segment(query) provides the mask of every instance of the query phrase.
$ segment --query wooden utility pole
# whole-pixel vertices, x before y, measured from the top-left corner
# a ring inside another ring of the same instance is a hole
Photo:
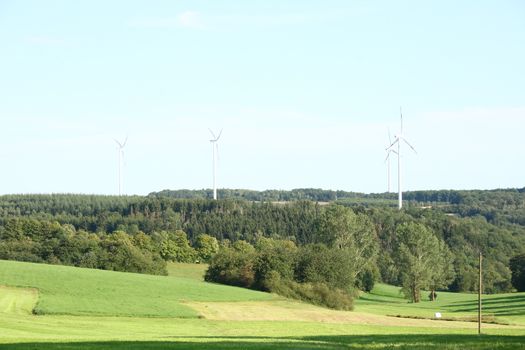
[[[479,277],[478,298],[478,334],[481,334],[481,330],[482,312],[482,303],[481,299],[482,289],[482,254],[480,250],[479,257]]]

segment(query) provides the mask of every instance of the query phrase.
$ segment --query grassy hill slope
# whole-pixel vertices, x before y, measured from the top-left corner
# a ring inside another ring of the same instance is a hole
[[[4,261],[0,261],[0,285],[35,288],[39,291],[39,299],[34,313],[43,314],[91,315],[158,317],[198,317],[198,313],[180,302],[187,301],[235,301],[268,300],[273,298],[270,294],[221,285],[206,283],[190,278],[179,278],[87,269],[61,266]]]

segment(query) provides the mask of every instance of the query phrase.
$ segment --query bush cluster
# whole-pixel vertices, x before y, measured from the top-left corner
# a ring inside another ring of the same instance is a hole
[[[211,260],[205,276],[206,281],[214,282],[272,292],[284,296],[336,309],[351,310],[352,306],[355,280],[353,271],[348,251],[328,247],[322,244],[307,245],[299,248],[291,241],[260,238],[254,246],[244,241],[238,241],[231,245],[223,246]]]
[[[353,297],[349,292],[341,289],[332,287],[326,283],[321,282],[309,283],[310,282],[300,283],[290,280],[282,279],[280,275],[273,270],[265,282],[267,289],[274,293],[278,294],[285,297],[300,300],[317,305],[340,310],[353,310]]]

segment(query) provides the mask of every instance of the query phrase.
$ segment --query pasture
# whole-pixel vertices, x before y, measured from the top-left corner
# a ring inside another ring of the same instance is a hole
[[[476,323],[423,319],[388,317],[396,314],[414,317],[427,317],[438,306],[445,316],[461,318],[471,315],[470,304],[476,295],[439,293],[437,303],[424,302],[419,305],[408,303],[400,297],[395,287],[380,285],[370,294],[365,294],[356,303],[356,310],[352,312],[335,311],[284,299],[274,295],[202,282],[203,266],[175,265],[169,266],[170,276],[164,277],[4,261],[0,261],[0,285],[8,286],[0,288],[0,349],[210,349],[376,349],[385,348],[408,349],[520,349],[525,345],[525,324],[523,320],[524,294],[489,296],[486,301],[488,309],[492,308],[495,318],[509,321],[512,325],[484,324],[483,336],[476,335]],[[511,305],[506,309],[501,305],[510,300]]]
[[[10,261],[0,261],[0,284],[4,285],[39,289],[39,297],[35,310],[36,314],[121,316],[197,318],[198,313],[181,303],[186,300],[199,301],[233,301],[266,300],[273,298],[269,294],[245,289],[206,283],[190,278],[180,278],[108,271],[62,266],[53,266],[42,264],[22,263]]]
[[[445,319],[458,320],[477,320],[478,294],[438,292],[437,300],[433,302],[425,298],[419,304],[410,303],[402,297],[397,287],[381,284],[377,284],[371,293],[363,294],[356,302],[355,310],[382,315],[425,318],[433,318],[436,311],[440,312]],[[525,326],[525,293],[507,293],[503,294],[482,295],[482,304],[484,319],[488,322],[496,322],[500,324],[518,325]]]

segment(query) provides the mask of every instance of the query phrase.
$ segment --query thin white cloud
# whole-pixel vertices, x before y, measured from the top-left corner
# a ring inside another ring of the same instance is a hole
[[[521,107],[517,107],[513,108],[468,108],[460,110],[435,112],[425,114],[425,116],[428,120],[444,122],[463,122],[467,123],[478,122],[492,122],[496,124],[506,123],[512,121],[516,122],[521,121],[525,121],[525,108]]]
[[[60,38],[48,36],[31,36],[26,38],[25,37],[25,41],[31,44],[37,45],[48,46],[60,46],[65,44],[64,40]]]
[[[176,20],[177,25],[180,27],[192,29],[200,29],[198,30],[206,29],[206,26],[202,16],[199,12],[193,11],[186,11],[177,15]]]
[[[176,17],[171,17],[167,18],[144,18],[131,20],[130,25],[133,27],[141,28],[156,29],[166,29],[173,28],[177,27],[177,21]]]
[[[312,15],[300,13],[287,13],[289,14],[251,15],[253,14],[225,15],[214,16],[212,19],[214,23],[220,26],[259,26],[257,27],[266,26],[271,26],[294,25],[315,21],[318,17],[316,15]]]
[[[141,28],[166,29],[171,29],[182,28],[200,30],[207,29],[205,18],[200,12],[189,10],[180,13],[174,16],[166,17],[160,17],[136,19],[131,21],[131,26]]]
[[[344,19],[346,15],[342,13],[287,13],[265,14],[206,14],[192,10],[188,10],[177,14],[175,16],[146,18],[132,20],[131,25],[135,27],[148,28],[159,28],[167,29],[182,28],[198,30],[202,30],[219,29],[237,27],[247,28],[252,27],[270,27],[296,25],[319,22],[333,21],[339,19]]]

